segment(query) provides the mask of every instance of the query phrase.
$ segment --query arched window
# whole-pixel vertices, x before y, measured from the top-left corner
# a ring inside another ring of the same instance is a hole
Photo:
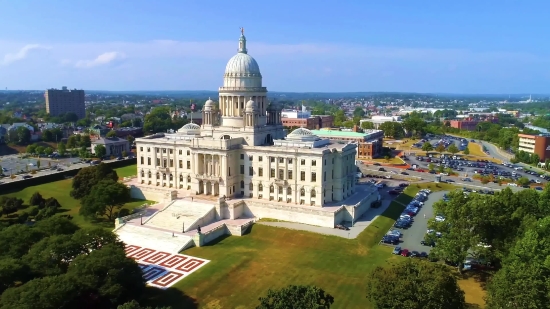
[[[173,175],[171,174],[169,174],[169,180],[172,181],[173,179]]]
[[[274,193],[274,187],[272,184],[270,187],[270,193]]]
[[[287,189],[287,195],[291,195],[292,193],[292,189],[293,188],[289,187]]]
[[[187,183],[190,183],[191,181],[191,177],[189,176],[187,176]]]
[[[283,187],[282,186],[278,186],[278,194],[283,194]]]
[[[240,188],[244,188],[244,181],[241,181],[240,184]]]
[[[300,196],[305,196],[305,189],[302,188],[300,191]]]
[[[184,177],[182,177],[184,176],[180,174],[179,179],[180,182],[183,182]]]
[[[144,177],[145,176],[145,172],[143,171],[141,171],[141,177]]]
[[[250,183],[249,186],[249,190],[252,191],[253,191],[253,183]]]
[[[151,178],[152,176],[152,174],[150,170],[148,173],[148,178]]]
[[[157,172],[156,175],[156,179],[160,179],[160,173]]]
[[[311,197],[314,198],[316,197],[316,193],[315,190],[312,190],[311,193]]]
[[[163,173],[163,180],[166,180],[166,173]]]
[[[260,192],[263,191],[263,185],[261,183],[258,185],[258,189]]]

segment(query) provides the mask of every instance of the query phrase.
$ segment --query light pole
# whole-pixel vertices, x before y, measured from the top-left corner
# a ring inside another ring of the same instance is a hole
[[[143,215],[144,214],[140,214],[140,225],[143,225],[143,219],[142,221]]]

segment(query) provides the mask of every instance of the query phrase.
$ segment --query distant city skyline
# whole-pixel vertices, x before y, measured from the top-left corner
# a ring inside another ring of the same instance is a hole
[[[549,94],[550,70],[550,45],[542,39],[548,28],[545,14],[550,4],[542,1],[530,1],[528,5],[489,1],[481,3],[467,0],[456,3],[417,4],[403,1],[398,3],[328,2],[324,5],[311,1],[283,1],[260,3],[246,0],[216,4],[209,3],[166,1],[134,1],[130,6],[103,0],[68,3],[57,0],[48,1],[24,0],[3,5],[0,17],[11,30],[0,33],[0,89],[39,90],[65,85],[72,89],[122,91],[155,90],[216,90],[222,84],[223,70],[229,58],[236,53],[240,27],[244,27],[249,53],[258,61],[265,85],[270,91],[285,92],[393,92],[483,94]]]

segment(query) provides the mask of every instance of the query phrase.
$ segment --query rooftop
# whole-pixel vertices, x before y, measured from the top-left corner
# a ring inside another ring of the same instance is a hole
[[[376,133],[378,132],[376,131],[372,131],[363,133],[357,132],[338,131],[334,130],[311,130],[312,133],[319,136],[328,137],[349,137],[362,138],[371,134]]]
[[[115,137],[106,138],[108,137],[104,138],[101,138],[96,140],[92,140],[92,144],[110,144],[124,142],[128,142],[126,139]]]

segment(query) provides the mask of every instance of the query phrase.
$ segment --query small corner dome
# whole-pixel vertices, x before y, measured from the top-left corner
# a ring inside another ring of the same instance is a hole
[[[214,105],[214,101],[209,98],[205,103],[205,107],[209,106],[213,106]]]
[[[204,109],[207,110],[211,110],[214,106],[214,101],[209,98],[205,103],[204,105]]]
[[[190,135],[193,135],[200,134],[200,126],[196,124],[192,123],[188,123],[178,130],[178,134],[179,133]]]
[[[246,103],[246,110],[256,110],[257,108],[257,106],[255,102],[251,99]]]
[[[319,137],[309,130],[304,128],[298,128],[290,133],[287,137],[288,140],[297,140],[306,141],[317,140],[320,138]]]

